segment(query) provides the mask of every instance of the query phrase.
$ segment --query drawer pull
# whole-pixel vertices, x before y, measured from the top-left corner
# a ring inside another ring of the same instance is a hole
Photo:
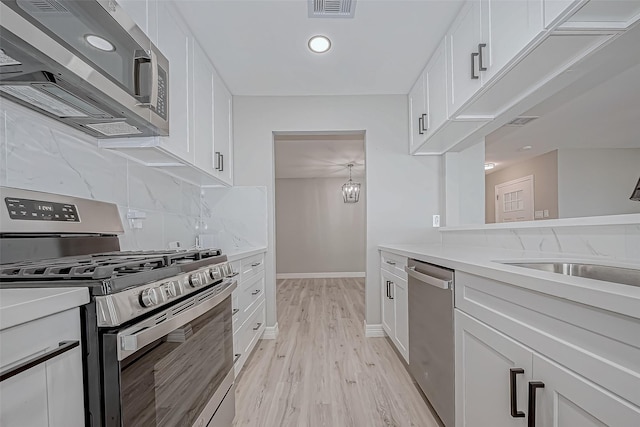
[[[538,381],[529,382],[528,393],[528,427],[536,427],[536,392],[538,388],[545,388],[545,383]]]
[[[234,354],[234,358],[233,363],[234,364],[238,361],[241,356],[241,354]]]
[[[252,262],[251,267],[256,267],[262,264],[260,263],[262,262],[256,262],[258,263],[253,263]]]
[[[258,289],[254,291],[250,294],[254,296],[259,294],[261,291],[261,289]]]
[[[74,341],[64,341],[59,343],[59,347],[56,348],[18,365],[13,368],[1,373],[0,374],[0,382],[4,381],[10,378],[28,370],[66,352],[70,351],[74,348],[79,346],[80,342],[78,340]]]
[[[252,329],[255,331],[257,331],[262,325],[262,323],[257,323],[257,325]]]
[[[226,277],[234,277],[240,274],[238,273],[240,272],[234,272],[228,276]]]
[[[238,313],[239,311],[239,309],[235,308],[237,309],[233,309],[232,312],[232,316]]]
[[[396,264],[396,262],[387,260],[386,263],[390,265],[395,266]]]
[[[524,369],[520,368],[510,368],[510,412],[512,417],[515,418],[525,417],[524,412],[517,410],[517,380],[516,375],[520,374],[524,374]]]

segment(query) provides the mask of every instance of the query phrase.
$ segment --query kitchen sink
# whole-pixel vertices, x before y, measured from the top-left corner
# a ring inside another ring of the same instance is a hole
[[[503,264],[550,272],[567,275],[611,282],[640,287],[640,269],[624,268],[594,264],[563,262],[503,262]]]

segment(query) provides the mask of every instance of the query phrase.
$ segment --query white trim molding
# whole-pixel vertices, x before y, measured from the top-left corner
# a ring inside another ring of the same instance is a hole
[[[276,276],[277,279],[292,279],[315,278],[362,278],[366,277],[366,272],[324,272],[322,273],[278,273]]]
[[[276,339],[279,333],[279,329],[278,324],[277,322],[274,326],[266,326],[261,339]]]
[[[365,337],[370,338],[375,338],[386,337],[387,335],[384,330],[382,324],[367,324],[365,319],[364,323],[365,335]]]

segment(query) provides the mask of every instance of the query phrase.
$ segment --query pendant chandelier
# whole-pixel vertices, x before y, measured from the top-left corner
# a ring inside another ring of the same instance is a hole
[[[359,199],[360,189],[360,183],[356,183],[352,181],[351,174],[351,170],[354,165],[355,164],[351,163],[347,165],[349,168],[349,181],[342,186],[342,190],[343,198],[344,203],[357,203]]]

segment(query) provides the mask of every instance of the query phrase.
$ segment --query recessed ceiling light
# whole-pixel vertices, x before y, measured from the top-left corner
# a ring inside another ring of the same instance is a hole
[[[485,171],[488,170],[490,170],[494,168],[495,167],[495,163],[485,163],[484,166]]]
[[[527,151],[532,149],[532,146],[531,145],[527,145],[522,147],[521,146],[520,151]]]
[[[88,34],[83,37],[89,44],[97,49],[108,52],[115,51],[115,46],[109,41],[102,37],[95,35]]]
[[[323,53],[329,50],[331,46],[330,40],[325,36],[320,35],[316,35],[309,39],[308,45],[310,50],[316,53]]]

